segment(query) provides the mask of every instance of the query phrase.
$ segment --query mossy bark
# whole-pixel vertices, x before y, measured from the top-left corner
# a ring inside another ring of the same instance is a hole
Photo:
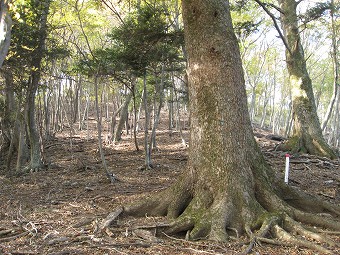
[[[336,158],[336,154],[326,142],[323,137],[321,126],[318,118],[317,113],[311,80],[308,73],[303,49],[300,38],[298,26],[298,21],[296,12],[297,2],[294,0],[279,0],[281,10],[282,8],[281,18],[282,28],[289,48],[286,51],[286,60],[292,93],[292,101],[294,124],[293,134],[289,141],[286,144],[286,148],[294,152],[305,152],[315,155],[324,156],[332,159]]]

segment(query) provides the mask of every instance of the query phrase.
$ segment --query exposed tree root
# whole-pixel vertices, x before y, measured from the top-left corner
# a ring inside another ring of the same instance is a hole
[[[249,245],[243,254],[249,254],[254,247],[262,242],[275,244],[301,247],[311,249],[328,255],[332,252],[326,248],[336,246],[336,243],[312,228],[308,229],[304,224],[317,226],[331,230],[340,231],[340,225],[338,218],[340,212],[339,207],[319,200],[306,194],[299,192],[284,184],[275,185],[275,190],[268,184],[273,182],[262,181],[267,176],[262,176],[255,180],[254,193],[246,189],[242,189],[243,194],[237,194],[233,188],[217,192],[207,185],[201,183],[197,185],[192,175],[189,179],[188,172],[169,188],[139,201],[117,209],[103,223],[101,228],[106,228],[120,215],[143,216],[147,215],[160,216],[166,216],[173,221],[164,230],[165,234],[185,236],[189,240],[207,239],[218,241],[228,241],[231,236],[238,236],[246,233],[249,238]]]
[[[302,226],[303,225],[295,221],[291,218],[287,216],[285,217],[284,218],[284,226],[286,230],[292,233],[295,233],[310,239],[312,239],[319,242],[326,243],[331,246],[335,246],[336,244],[335,242],[324,236],[320,234],[308,230]]]
[[[329,202],[318,199],[295,188],[287,185],[279,181],[276,186],[280,187],[278,191],[281,197],[289,204],[296,208],[300,208],[306,211],[317,213],[329,212],[337,216],[340,216],[340,206],[329,203]]]
[[[33,173],[47,170],[48,169],[48,165],[41,163],[41,165],[32,167],[31,164],[30,164],[22,169],[18,171],[15,172],[15,175],[18,176],[24,175],[29,173]]]
[[[295,246],[307,248],[313,250],[320,252],[324,254],[331,254],[333,253],[329,250],[317,244],[315,244],[307,240],[298,239],[289,233],[279,226],[277,225],[276,224],[273,228],[273,232],[275,237],[282,241],[288,242],[290,244]]]
[[[112,212],[107,216],[105,221],[103,222],[102,223],[100,227],[99,226],[99,230],[104,230],[104,229],[109,227],[112,223],[112,222],[116,220],[119,215],[123,212],[123,208],[122,207],[118,207],[117,209],[116,207],[116,210]]]
[[[247,231],[248,237],[249,235],[250,240],[249,244],[247,248],[242,254],[249,254],[252,250],[255,245],[262,239],[263,240],[268,234],[272,228],[272,227],[278,223],[279,219],[279,217],[275,216],[271,216],[273,217],[266,218],[263,223],[261,227],[256,234],[256,235],[253,234],[250,229]]]

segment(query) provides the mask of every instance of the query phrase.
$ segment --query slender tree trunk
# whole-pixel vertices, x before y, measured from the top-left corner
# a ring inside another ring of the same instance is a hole
[[[143,102],[142,104],[142,102],[144,98],[144,93],[145,93],[144,89],[143,89],[141,97],[142,98],[141,102],[139,106],[137,117],[136,130],[138,134],[139,130],[139,125],[140,117],[142,109]]]
[[[338,50],[338,41],[337,43],[338,37],[337,30],[335,25],[334,10],[335,9],[334,0],[331,1],[332,4],[331,11],[331,16],[332,36],[331,34],[332,40],[332,55],[333,69],[334,75],[333,88],[333,92],[332,97],[328,106],[322,125],[322,130],[324,131],[326,127],[332,113],[333,107],[336,100],[339,89],[340,84],[339,71]]]
[[[300,38],[296,10],[298,3],[294,0],[279,0],[280,6],[282,10],[281,17],[282,26],[288,47],[286,50],[286,61],[290,82],[292,89],[292,98],[294,125],[293,135],[286,144],[286,147],[291,150],[297,152],[301,151],[316,155],[325,156],[331,158],[335,158],[336,156],[334,152],[326,142],[323,137],[320,123],[317,114],[311,79],[310,78],[306,66],[306,62]]]
[[[145,166],[144,166],[146,170],[152,168],[151,156],[148,144],[148,138],[149,120],[148,101],[147,92],[146,73],[146,71],[145,71],[143,79],[143,84],[144,90],[143,97],[144,109],[145,113],[144,140],[145,159]]]
[[[269,122],[272,128],[273,128],[274,124],[275,115],[276,109],[275,105],[276,89],[276,82],[274,82],[273,87],[273,94],[271,100],[271,112]]]
[[[164,84],[164,63],[162,66],[161,79],[158,90],[159,96],[159,104],[155,113],[153,127],[152,129],[150,142],[149,146],[149,150],[156,148],[157,148],[156,139],[156,131],[159,123],[161,110],[163,106],[163,100],[164,94],[163,96]],[[150,150],[150,154],[151,154],[151,152]],[[156,103],[155,106],[156,108]],[[157,92],[157,89],[156,90]],[[156,95],[155,96],[156,98]]]
[[[97,127],[98,137],[97,135],[98,141],[99,151],[102,163],[102,165],[108,178],[109,178],[111,182],[114,182],[114,178],[112,178],[112,174],[109,171],[107,166],[105,157],[102,144],[102,117],[101,112],[99,108],[98,95],[98,77],[96,74],[95,79],[95,85],[94,83],[95,89],[95,103],[96,113],[97,123]]]
[[[56,94],[56,98],[55,102],[56,104],[55,109],[56,107],[55,115],[54,132],[61,131],[62,127],[61,128],[62,122],[62,117],[61,102],[62,98],[61,83],[57,84],[58,88],[57,91],[59,92]]]
[[[50,4],[50,0],[40,1],[42,11],[40,19],[40,35],[38,47],[36,49],[33,53],[32,66],[33,67],[31,72],[29,81],[28,86],[26,102],[26,117],[28,130],[28,134],[30,143],[30,152],[31,156],[30,167],[33,171],[38,170],[43,167],[41,148],[38,132],[35,119],[35,98],[39,83],[41,74],[41,62],[44,54],[45,48],[45,41],[47,34],[47,18]]]
[[[340,93],[338,93],[337,102],[336,110],[335,111],[335,115],[334,120],[335,118],[334,125],[336,125],[336,130],[335,134],[336,138],[335,140],[336,140],[334,144],[335,147],[340,148]]]
[[[79,113],[78,109],[79,111],[79,102],[80,98],[79,100],[80,88],[81,84],[77,82],[74,87],[75,92],[74,90],[75,95],[73,105],[73,110],[72,123],[76,123],[78,118]]]
[[[90,97],[87,91],[86,103],[86,107],[84,116],[86,116],[86,125],[87,141],[90,139],[89,121],[90,123],[89,116],[90,101]]]
[[[45,134],[45,138],[46,140],[50,139],[51,135],[50,125],[51,121],[50,117],[52,116],[50,106],[50,92],[48,92],[44,91],[43,93],[44,111],[44,120]]]
[[[11,17],[8,12],[8,6],[9,0],[0,0],[0,69],[5,59],[9,49],[11,38],[11,33],[12,21]]]
[[[81,130],[83,129],[83,121],[84,123],[82,116],[81,117],[82,109],[82,99],[83,93],[82,84],[82,80],[80,76],[78,82],[79,86],[78,105],[77,104],[78,120],[79,124],[78,129]]]
[[[265,125],[267,114],[267,106],[269,101],[268,92],[268,85],[266,84],[264,97],[263,100],[263,107],[261,120],[260,125],[262,129]]]
[[[132,98],[132,93],[128,93],[126,96],[126,97],[120,112],[120,118],[116,129],[114,135],[114,142],[117,142],[121,140],[122,131],[126,122],[128,114],[128,109],[130,102]]]
[[[172,81],[172,86],[170,88],[170,94],[168,106],[169,114],[169,121],[168,119],[169,123],[168,130],[171,132],[174,125],[173,123],[173,119],[174,107],[173,108],[174,98],[173,94],[174,89],[173,87],[175,86],[174,82],[174,78],[172,78],[173,82]],[[174,74],[171,76],[174,77]]]
[[[338,93],[335,102],[335,108],[333,116],[332,125],[330,126],[332,126],[328,141],[331,144],[335,147],[339,147],[340,133],[340,111],[340,93]]]
[[[12,133],[10,145],[8,151],[6,163],[6,171],[9,172],[10,170],[12,159],[15,152],[18,151],[19,146],[20,132],[20,123],[17,118],[13,123],[12,126]],[[18,114],[20,114],[19,112],[17,115],[18,118]]]
[[[130,133],[129,119],[130,117],[129,118],[130,114],[129,116],[129,111],[127,111],[125,119],[125,127],[126,135],[128,136]]]
[[[134,118],[133,125],[133,132],[134,140],[136,151],[139,151],[139,149],[137,137],[137,122],[138,122],[137,118],[137,114],[136,97],[136,93],[135,95],[136,87],[136,82],[134,82],[132,87],[133,103]]]
[[[111,117],[110,130],[110,137],[111,143],[114,139],[116,127],[116,121],[117,123],[116,119],[118,114],[119,114],[123,107],[123,103],[117,110],[116,107],[114,107],[113,112]]]
[[[8,70],[3,71],[3,76],[5,80],[5,105],[3,114],[4,114],[2,121],[2,132],[1,132],[5,142],[5,147],[10,147],[8,146],[14,145],[13,150],[18,145],[11,144],[11,140],[15,142],[18,138],[16,132],[15,134],[15,130],[12,130],[13,123],[15,122],[15,113],[17,108],[15,100],[14,92],[13,88],[14,86],[13,81],[13,77],[12,73]],[[17,137],[13,140],[13,136]]]
[[[24,119],[23,117],[19,117],[19,126],[20,130],[19,141],[18,151],[16,165],[16,172],[18,173],[20,172],[22,167],[29,159],[29,150],[25,141],[25,132],[26,134]]]

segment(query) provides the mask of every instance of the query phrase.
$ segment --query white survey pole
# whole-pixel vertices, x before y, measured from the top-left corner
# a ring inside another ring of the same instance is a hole
[[[287,185],[288,184],[289,174],[289,160],[290,156],[291,155],[287,154],[284,156],[286,157],[285,166],[285,172],[284,181]]]

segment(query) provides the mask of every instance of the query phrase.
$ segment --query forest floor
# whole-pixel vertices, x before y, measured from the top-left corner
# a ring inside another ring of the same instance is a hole
[[[187,147],[183,146],[178,132],[160,131],[157,134],[158,149],[152,153],[154,169],[143,171],[144,156],[142,134],[138,137],[141,151],[136,151],[131,136],[124,136],[119,144],[106,144],[104,150],[109,170],[120,179],[112,185],[102,168],[95,131],[91,135],[89,140],[86,131],[78,131],[71,138],[67,130],[56,135],[54,139],[45,144],[46,161],[51,163],[48,170],[19,176],[6,177],[3,167],[0,171],[0,254],[46,254],[53,255],[80,254],[160,254],[165,255],[188,254],[237,254],[246,249],[247,245],[239,242],[221,243],[206,241],[189,242],[177,237],[163,235],[161,226],[166,223],[166,219],[146,216],[142,218],[119,218],[110,229],[109,233],[98,233],[97,230],[103,219],[119,205],[143,198],[141,196],[167,188],[185,168],[187,159]],[[322,158],[305,155],[294,155],[291,159],[290,185],[299,187],[309,193],[336,204],[340,202],[339,188],[340,184],[340,160],[332,161]],[[275,147],[279,142],[272,140],[269,132],[256,128],[256,137],[268,161],[276,172],[283,178],[285,159],[285,152],[275,151]],[[294,247],[285,247],[265,244],[256,246],[251,254],[318,254],[311,250]],[[340,237],[333,234],[332,239],[339,243]],[[340,254],[340,249],[334,248],[334,254]],[[157,238],[145,233],[158,233]],[[184,131],[184,135],[188,138],[188,131]]]

